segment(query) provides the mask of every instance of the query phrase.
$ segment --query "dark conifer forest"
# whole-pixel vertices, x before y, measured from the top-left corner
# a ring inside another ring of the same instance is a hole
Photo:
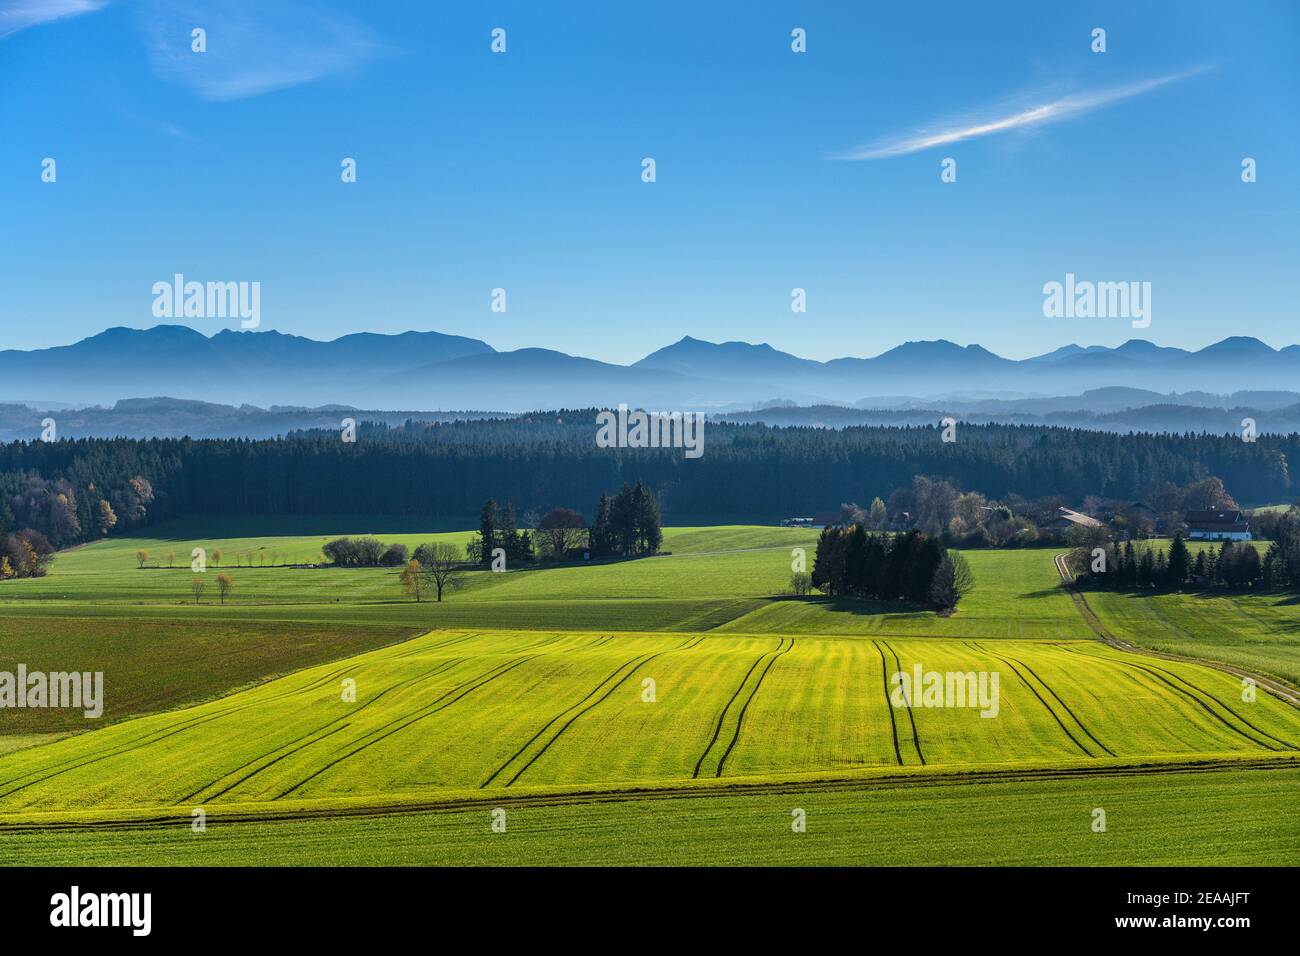
[[[811,515],[890,493],[923,474],[993,498],[1060,496],[1075,503],[1090,495],[1135,501],[1166,482],[1182,485],[1216,475],[1241,504],[1286,501],[1296,494],[1287,463],[1300,454],[1300,435],[1260,436],[1256,442],[1212,435],[1126,435],[1039,426],[959,425],[956,442],[943,442],[938,427],[859,427],[832,429],[708,423],[704,457],[689,460],[677,449],[603,449],[595,445],[595,409],[480,420],[360,427],[354,443],[333,432],[300,433],[276,440],[100,439],[0,444],[0,532],[34,528],[58,547],[183,516],[221,514],[266,515],[378,514],[442,517],[477,515],[485,498],[512,502],[520,515],[565,506],[587,514],[601,495],[641,480],[654,494],[665,516]]]

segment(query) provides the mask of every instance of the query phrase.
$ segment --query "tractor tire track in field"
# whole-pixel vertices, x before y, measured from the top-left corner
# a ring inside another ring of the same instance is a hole
[[[429,645],[418,645],[405,649],[402,653],[393,655],[391,659],[395,660],[429,653],[433,651],[440,650],[469,641],[482,636],[481,632],[472,633],[453,637],[438,643]]]
[[[599,683],[579,701],[562,711],[546,722],[543,726],[480,785],[480,789],[486,787],[512,763],[517,759],[552,726],[570,711],[586,703],[627,667],[635,665],[643,655],[639,656],[623,662],[598,682]]]
[[[1276,752],[1280,749],[1258,740],[1239,727],[1235,726],[1221,715],[1216,712],[1201,698],[1175,684],[1162,674],[1153,669],[1139,663],[1133,662],[1127,665],[1142,671],[1154,677],[1176,692],[1187,698],[1224,726],[1249,742],[1268,750]]]
[[[639,668],[665,653],[687,649],[694,646],[691,638],[687,638],[681,645],[668,651],[662,651],[648,655],[640,655],[620,665],[578,702],[553,717],[480,785],[480,789],[488,787],[497,777],[501,775],[553,726],[568,714],[573,714],[503,786],[509,787],[556,742],[559,737],[579,718],[603,702]],[[609,685],[604,694],[593,700],[605,686]],[[626,673],[619,675],[627,667]]]
[[[560,633],[532,644],[525,645],[524,647],[514,649],[511,653],[521,653],[525,651],[534,650],[552,645],[564,639],[571,637],[572,635],[565,633]]]
[[[369,818],[425,813],[458,813],[503,805],[531,807],[708,797],[939,788],[977,784],[1116,778],[1149,779],[1154,776],[1213,773],[1228,770],[1242,772],[1295,771],[1300,765],[1296,757],[1262,757],[1252,758],[1205,758],[1163,763],[1129,763],[1057,767],[938,771],[934,770],[876,776],[846,775],[814,780],[779,779],[768,781],[730,782],[714,786],[672,782],[659,787],[641,786],[508,794],[497,792],[478,797],[438,797],[394,803],[379,802],[321,808],[305,805],[268,810],[264,804],[254,809],[241,809],[239,803],[213,810],[223,824],[256,824],[311,820],[336,820],[344,817]],[[0,820],[0,834],[78,831],[138,831],[177,826],[190,827],[189,814],[161,808],[142,808],[137,817],[95,820],[82,817],[63,820]]]
[[[780,657],[793,649],[795,642],[794,637],[782,638],[781,644],[788,639],[789,645],[777,650],[770,658],[767,664],[759,676],[738,715],[735,731],[719,762],[715,777],[721,777],[726,762],[740,738],[744,718],[748,708],[756,696],[763,681],[772,667]]]
[[[434,666],[430,670],[387,687],[358,706],[314,729],[301,737],[278,746],[226,772],[219,777],[180,799],[175,805],[188,803],[207,790],[218,785],[224,780],[278,753],[286,747],[292,747],[311,736],[317,738],[289,752],[293,753],[331,735],[336,731],[321,732],[343,721],[351,722],[359,712],[378,702],[391,692],[414,685],[441,674],[470,659],[468,658],[452,658]],[[214,800],[260,773],[289,754],[284,754],[273,759],[204,799]]]
[[[1082,592],[1073,587],[1074,579],[1065,560],[1068,554],[1063,553],[1055,556],[1053,560],[1058,574],[1086,623],[1102,642],[1115,649],[1136,655],[1158,658],[1170,661],[1197,664],[1237,676],[1251,679],[1258,685],[1290,705],[1300,708],[1300,690],[1280,679],[1221,662],[1142,648],[1117,638],[1108,630],[1088,603]]]
[[[719,713],[711,739],[698,760],[692,774],[692,778],[698,778],[704,762],[717,743],[727,714],[757,667],[761,664],[765,657],[774,651],[768,651],[759,655],[752,664],[725,705]],[[783,642],[783,638],[774,650],[779,651]]]
[[[2,798],[59,775],[116,756],[143,748],[203,724],[235,714],[253,707],[258,707],[318,688],[334,678],[355,668],[355,664],[344,664],[311,681],[303,687],[286,689],[263,699],[226,707],[214,713],[184,718],[180,726],[173,724],[151,729],[120,743],[115,749],[87,758],[83,755],[78,755],[45,767],[18,775],[0,783],[0,788],[30,777],[37,777],[21,785],[0,793]]]
[[[879,643],[873,640],[872,642],[877,648],[880,657],[882,668],[882,678],[886,709],[889,715],[894,749],[898,765],[903,766],[896,722],[889,687],[888,670],[884,652]]]
[[[1192,690],[1210,700],[1260,736],[1268,738],[1288,749],[1295,750],[1300,748],[1257,727],[1230,707],[1215,695],[1206,691],[1180,675],[1152,663],[1149,668],[1163,673],[1173,678]]]
[[[502,665],[497,665],[475,678],[469,680],[446,692],[430,704],[411,714],[407,714],[369,732],[360,739],[373,738],[323,765],[308,776],[271,799],[278,800],[297,790],[321,774],[384,739],[403,730],[422,719],[449,707],[475,691],[521,665],[536,659],[535,655],[509,661]]]
[[[1188,691],[1174,684],[1160,674],[1135,661],[1096,656],[1077,649],[1060,646],[1058,650],[1082,655],[1093,660],[1115,665],[1130,671],[1137,671],[1151,678],[1155,678],[1186,699],[1191,701],[1228,729],[1249,742],[1269,750],[1276,752],[1277,748],[1270,747],[1251,737],[1241,729],[1233,725],[1211,709],[1205,702]],[[1141,679],[1129,675],[1138,685],[1149,688],[1153,686],[1148,680],[1145,684]],[[1289,744],[1285,744],[1286,749],[1296,749]]]
[[[537,659],[542,654],[533,654],[526,657],[517,659],[512,663],[507,662],[508,666],[499,664],[485,672],[452,688],[431,702],[414,711],[400,716],[370,731],[357,740],[365,740],[367,736],[375,738],[370,740],[312,774],[313,777],[322,771],[356,754],[391,735],[405,729],[418,721],[437,713],[521,664]],[[565,634],[556,634],[539,642],[516,649],[516,653],[523,650],[536,649],[548,646],[569,636]],[[429,672],[422,677],[413,679],[403,683],[408,685],[435,675]],[[279,795],[273,799],[279,799],[308,781],[304,780],[288,791]],[[247,780],[266,768],[260,768],[243,779]],[[467,657],[455,660],[445,669],[467,659]],[[278,762],[278,758],[270,763]],[[446,699],[452,697],[451,701]]]
[[[980,649],[996,658],[1001,659],[1014,669],[1014,664],[1024,668],[1057,702],[1064,711],[1076,724],[1081,731],[1099,748],[1112,757],[1118,756],[1098,740],[1094,735],[1074,712],[1054,690],[1035,672],[1024,662],[1016,658],[1007,657],[1003,659],[989,651],[981,645],[976,644]],[[1062,722],[1058,719],[1058,725]],[[1088,753],[1090,757],[1095,755]],[[1052,716],[1056,717],[1055,712]],[[1080,743],[1076,740],[1076,744]],[[1021,677],[1022,681],[1025,679]]]
[[[257,774],[292,755],[349,728],[351,723],[345,723],[295,747],[289,749],[245,777],[233,782],[204,800],[215,800]]]
[[[912,705],[904,693],[904,698],[912,731],[914,746],[921,765],[927,765],[921,748]],[[895,649],[887,641],[882,641],[883,646],[888,649],[896,662],[897,673],[902,673],[901,661]]]
[[[1056,712],[1038,691],[1020,671],[1017,667],[1006,658],[988,651],[980,646],[983,650],[995,659],[1001,661],[1013,671],[1019,679],[1041,703],[1066,735],[1084,755],[1093,758],[1097,756],[1084,747],[1079,741],[1069,730]]]
[[[152,731],[132,744],[85,759],[79,756],[54,766],[62,769],[43,768],[26,773],[10,780],[6,784],[39,774],[36,778],[0,793],[0,798],[7,797],[26,788],[88,765],[116,756],[146,747],[205,723],[225,717],[238,710],[247,709],[251,704],[192,720],[179,727],[165,728],[167,732]],[[45,769],[53,772],[42,773]]]

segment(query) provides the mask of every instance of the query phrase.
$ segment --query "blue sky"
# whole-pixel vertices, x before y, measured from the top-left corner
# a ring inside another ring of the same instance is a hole
[[[946,338],[1019,358],[1070,343],[1116,345],[1133,336],[1193,349],[1230,335],[1255,335],[1276,346],[1300,341],[1300,6],[1290,2],[941,5],[746,3],[383,3],[144,0],[0,0],[0,349],[63,345],[112,325],[153,326],[151,285],[181,271],[188,279],[261,282],[263,327],[324,339],[352,332],[430,329],[479,337],[502,349],[538,345],[623,363],[684,336],[759,341],[811,358],[875,354],[909,339]],[[1045,319],[1042,286],[1070,272],[1085,280],[1152,282],[1151,327],[1136,333],[1124,319]],[[208,53],[190,52],[192,27],[208,31]],[[340,182],[342,158],[357,159],[358,183]],[[807,313],[790,312],[791,288],[807,289]],[[1257,159],[1258,182],[1241,183],[1241,159]],[[807,29],[807,53],[790,51],[792,28]],[[57,183],[40,182],[42,158],[57,160]],[[957,183],[939,181],[944,157],[957,159]],[[492,288],[506,288],[508,312],[490,311]],[[506,29],[507,53],[490,52],[492,28]],[[640,181],[644,156],[657,161],[657,183]],[[1106,29],[1107,52],[1090,51],[1092,28]],[[206,333],[239,320],[192,319]]]

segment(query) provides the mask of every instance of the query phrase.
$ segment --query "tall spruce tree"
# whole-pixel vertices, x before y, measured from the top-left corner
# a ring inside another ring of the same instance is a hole
[[[661,515],[654,493],[638,479],[632,494],[632,508],[637,531],[638,552],[644,554],[654,554],[658,552],[662,543]]]
[[[609,556],[615,552],[615,545],[612,524],[612,501],[608,494],[601,494],[596,514],[589,533],[589,549],[593,556]]]
[[[1187,580],[1190,570],[1190,555],[1181,532],[1177,532],[1170,545],[1168,556],[1167,577],[1168,586],[1175,588],[1181,588]]]
[[[490,563],[493,549],[500,546],[498,509],[495,501],[490,498],[483,505],[480,515],[480,545],[479,562]]]

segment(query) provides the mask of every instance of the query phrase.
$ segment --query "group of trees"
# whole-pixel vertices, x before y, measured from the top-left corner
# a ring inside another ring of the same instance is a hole
[[[46,475],[34,469],[17,468],[7,471],[0,465],[0,534],[7,529],[28,529],[39,531],[58,549],[90,539],[138,527],[146,522],[154,496],[151,482],[139,475],[110,475],[101,481],[89,476],[78,481],[78,474],[96,475],[102,468],[79,460],[68,472]],[[0,446],[0,462],[4,457],[4,446]]]
[[[978,491],[962,491],[948,479],[916,474],[909,484],[892,492],[887,502],[876,496],[866,510],[853,503],[841,505],[840,524],[859,524],[869,531],[918,529],[932,536],[941,537],[946,545],[965,549],[995,547],[1020,547],[1036,543],[1039,538],[1037,523],[1045,523],[1055,517],[1056,498],[1050,503],[1029,501],[1018,495],[1009,496],[1008,502],[991,501]]]
[[[1213,476],[1178,485],[1168,481],[1152,483],[1141,492],[1142,500],[1118,500],[1090,493],[1080,501],[1061,494],[1048,494],[1031,500],[1013,492],[1000,500],[988,498],[979,491],[964,491],[948,479],[917,474],[908,485],[890,493],[887,502],[876,496],[867,509],[853,503],[841,504],[839,524],[859,524],[870,531],[919,529],[933,536],[941,536],[945,546],[962,549],[1020,547],[1042,544],[1069,544],[1079,547],[1104,541],[1117,534],[1137,538],[1186,531],[1184,516],[1189,511],[1238,507],[1221,479]],[[1062,506],[1073,508],[1102,521],[1105,527],[1094,532],[1080,527],[1064,531],[1053,528]]]
[[[662,543],[662,530],[660,509],[655,494],[639,479],[634,486],[624,484],[621,490],[613,496],[602,494],[597,507],[596,515],[589,532],[589,548],[594,557],[619,556],[628,557],[654,554],[658,552]]]
[[[593,444],[595,410],[376,428],[353,444],[325,432],[278,440],[102,439],[0,444],[0,522],[6,530],[34,528],[58,547],[184,515],[289,515],[363,513],[447,517],[475,514],[488,488],[497,501],[513,501],[520,514],[559,505],[575,509],[635,475],[669,514],[814,514],[863,495],[862,489],[897,489],[905,489],[913,500],[897,504],[928,534],[947,532],[949,492],[941,487],[917,501],[913,475],[931,476],[955,489],[976,489],[1019,514],[1014,497],[1030,502],[1052,495],[1077,504],[1089,495],[1133,503],[1166,483],[1181,487],[1216,474],[1244,501],[1285,500],[1296,494],[1287,463],[1300,454],[1300,436],[1261,435],[1252,444],[1227,435],[1122,435],[1052,427],[964,424],[957,443],[943,443],[934,427],[851,427],[840,430],[711,422],[708,453],[695,461],[657,449],[600,449]]]
[[[974,583],[969,567],[960,554],[948,551],[939,539],[916,528],[903,533],[869,532],[859,523],[845,527],[827,526],[819,537],[810,584],[828,594],[889,601],[898,600],[931,605],[944,611],[951,611]]]
[[[326,543],[322,549],[322,554],[327,560],[340,567],[400,567],[408,562],[408,549],[404,544],[396,543],[387,545],[373,537],[364,537],[358,538],[342,537]]]
[[[500,549],[509,564],[522,563],[533,560],[535,553],[532,537],[529,531],[519,529],[513,502],[507,502],[504,508],[499,508],[495,500],[489,498],[480,509],[479,532],[466,544],[466,552],[470,562],[487,565],[492,562],[494,550]]]
[[[1300,591],[1300,508],[1293,507],[1272,526],[1270,535],[1272,540],[1262,560],[1260,583],[1264,589],[1283,588],[1293,591]]]
[[[1079,582],[1086,587],[1122,590],[1179,590],[1187,587],[1241,590],[1300,590],[1300,511],[1294,510],[1274,526],[1272,542],[1262,556],[1252,542],[1222,541],[1217,548],[1211,546],[1198,550],[1194,556],[1180,533],[1176,533],[1166,549],[1161,542],[1111,542],[1101,546],[1104,557],[1083,548],[1077,552],[1073,563],[1080,569]]]
[[[54,547],[43,533],[29,528],[10,534],[0,534],[0,580],[44,576],[53,558]]]
[[[490,498],[480,511],[480,530],[465,547],[471,563],[492,564],[493,549],[501,548],[509,565],[538,559],[566,560],[578,557],[631,557],[657,553],[663,542],[661,515],[655,494],[644,482],[638,481],[633,485],[625,484],[615,495],[601,494],[593,521],[589,527],[581,512],[565,507],[555,507],[533,521],[532,531],[518,529],[513,506],[508,503],[503,510]]]

